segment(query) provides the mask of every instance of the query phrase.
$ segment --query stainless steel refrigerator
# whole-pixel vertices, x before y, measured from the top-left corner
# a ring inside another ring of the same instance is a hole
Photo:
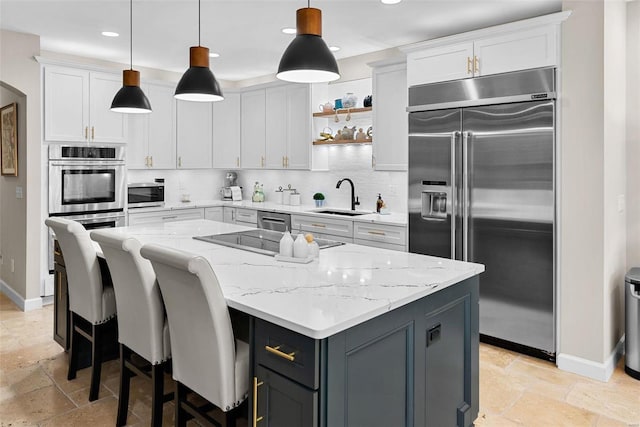
[[[409,252],[482,263],[487,269],[480,277],[480,330],[483,340],[551,359],[555,357],[555,225],[554,145],[555,137],[555,69],[549,68],[411,87],[409,91]]]

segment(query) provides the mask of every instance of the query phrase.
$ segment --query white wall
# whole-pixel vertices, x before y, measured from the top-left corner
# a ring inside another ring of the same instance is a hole
[[[640,0],[635,0],[627,3],[627,95],[626,100],[627,112],[626,135],[627,142],[626,151],[627,183],[627,211],[627,268],[640,267],[640,76]]]
[[[38,36],[18,33],[2,30],[0,34],[0,79],[5,87],[11,87],[25,95],[25,131],[19,138],[19,148],[20,166],[18,182],[23,186],[24,200],[18,202],[14,197],[11,209],[18,207],[17,211],[10,210],[3,204],[0,213],[4,225],[26,221],[24,231],[10,236],[3,232],[1,246],[2,253],[7,254],[23,244],[25,248],[24,252],[15,255],[16,268],[24,271],[24,278],[10,277],[5,278],[3,268],[2,277],[23,300],[39,300],[41,285],[40,256],[42,246],[44,242],[42,238],[44,226],[41,221],[41,114],[40,67],[32,57],[40,54],[40,41]],[[15,196],[15,186],[2,185],[2,200],[11,200],[11,191]],[[12,179],[3,176],[5,185]]]

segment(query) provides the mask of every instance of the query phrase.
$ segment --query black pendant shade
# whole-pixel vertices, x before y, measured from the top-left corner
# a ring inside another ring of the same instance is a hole
[[[177,99],[190,101],[205,102],[220,101],[224,99],[221,89],[218,82],[209,67],[209,48],[200,46],[190,48],[190,67],[183,75],[178,84],[174,95]]]
[[[309,7],[297,10],[297,35],[287,48],[281,58],[276,78],[291,82],[306,83],[327,82],[337,80],[340,76],[336,60],[321,36],[321,10]]]
[[[132,40],[133,36],[132,27],[132,0],[130,0],[130,65],[131,69],[123,71],[123,86],[116,94],[112,102],[110,110],[114,112],[139,114],[140,113],[151,113],[152,110],[148,99],[140,87],[140,73],[132,68]]]
[[[148,99],[142,90],[139,85],[139,72],[134,70],[124,70],[123,77],[124,85],[116,94],[111,105],[111,111],[123,113],[150,113],[152,110]],[[127,85],[132,79],[137,80],[137,84],[133,85]],[[137,77],[131,77],[134,73]]]

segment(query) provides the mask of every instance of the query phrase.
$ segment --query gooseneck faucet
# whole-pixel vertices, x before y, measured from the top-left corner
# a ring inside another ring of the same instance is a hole
[[[343,181],[348,181],[351,187],[351,210],[355,210],[355,206],[360,204],[360,203],[357,197],[355,197],[354,185],[352,180],[348,178],[340,179],[337,183],[336,188],[339,189]]]

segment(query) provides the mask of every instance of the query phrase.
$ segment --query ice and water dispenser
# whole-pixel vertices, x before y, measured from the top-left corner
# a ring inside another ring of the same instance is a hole
[[[450,204],[450,190],[445,181],[422,181],[422,187],[421,200],[422,204],[421,213],[422,218],[426,220],[446,220],[447,218],[448,205]]]

